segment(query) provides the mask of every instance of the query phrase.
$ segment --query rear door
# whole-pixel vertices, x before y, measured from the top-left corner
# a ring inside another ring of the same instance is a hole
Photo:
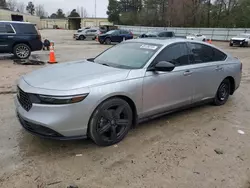
[[[11,25],[7,23],[0,23],[0,51],[1,53],[10,52],[12,51],[12,47],[14,43],[14,41],[16,34],[12,26],[13,25]]]
[[[196,102],[205,100],[214,97],[217,90],[220,84],[220,83],[223,79],[224,73],[223,75],[224,71],[223,65],[227,56],[222,52],[214,48],[204,44],[193,42],[195,43],[188,43],[188,45],[190,49],[190,58],[191,68],[193,75],[194,81],[193,102]]]
[[[121,30],[116,30],[116,32],[115,30],[113,34],[112,32],[111,38],[112,42],[121,42],[122,41]]]

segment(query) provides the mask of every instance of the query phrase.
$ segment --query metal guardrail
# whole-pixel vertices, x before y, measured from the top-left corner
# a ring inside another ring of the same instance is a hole
[[[119,28],[128,30],[132,32],[136,35],[139,35],[150,31],[161,30],[165,29],[170,31],[174,31],[176,36],[180,37],[184,37],[190,33],[200,33],[204,35],[209,39],[221,41],[228,41],[233,37],[241,33],[250,33],[250,28],[191,28],[171,27],[154,27],[134,26],[130,26],[118,25]]]

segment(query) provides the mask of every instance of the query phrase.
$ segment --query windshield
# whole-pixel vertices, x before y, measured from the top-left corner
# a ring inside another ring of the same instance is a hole
[[[109,66],[120,68],[131,69],[137,69],[142,68],[153,55],[160,49],[161,45],[156,44],[138,43],[134,42],[136,43],[128,42],[130,43],[126,43],[120,44],[109,49],[94,59],[94,62],[102,64]]]
[[[77,32],[79,33],[83,31],[84,30],[79,29]]]

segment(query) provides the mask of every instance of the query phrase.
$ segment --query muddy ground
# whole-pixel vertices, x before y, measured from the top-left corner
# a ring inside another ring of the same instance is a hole
[[[105,148],[96,146],[90,140],[68,141],[54,141],[42,139],[31,135],[22,129],[15,116],[15,110],[13,102],[14,94],[0,94],[0,187],[31,188],[65,188],[70,185],[76,185],[80,188],[87,187],[95,188],[104,187],[146,187],[191,188],[250,188],[250,96],[250,48],[230,48],[227,43],[214,42],[214,44],[221,47],[240,59],[243,63],[243,76],[240,88],[230,99],[226,105],[219,107],[205,105],[169,115],[141,124],[130,132],[126,139],[117,145]],[[91,57],[108,48],[93,41],[73,41],[71,31],[45,30],[41,33],[56,42],[56,59],[61,62]],[[15,91],[15,81],[21,75],[42,66],[26,66],[13,64],[12,60],[1,58],[0,63],[0,93],[10,93]],[[48,61],[48,52],[37,52],[32,56]],[[244,131],[245,134],[239,134],[238,130]]]

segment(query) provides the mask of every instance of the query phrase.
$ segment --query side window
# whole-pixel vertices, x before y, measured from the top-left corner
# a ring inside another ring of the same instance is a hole
[[[191,52],[190,59],[193,64],[202,63],[206,63],[216,61],[221,61],[225,60],[227,56],[222,52],[216,49],[206,45],[195,43],[190,43]]]
[[[91,32],[97,32],[97,30],[91,30]]]
[[[10,24],[0,23],[0,33],[15,33]]]
[[[224,61],[227,57],[227,55],[220,51],[214,48],[213,50],[214,52],[214,56],[213,60],[216,61]]]
[[[186,44],[184,43],[178,43],[165,48],[157,57],[156,60],[157,62],[162,61],[166,61],[172,63],[176,66],[180,66],[187,65],[189,64],[188,53],[188,49]]]
[[[31,35],[35,34],[34,35],[38,34],[36,29],[34,25],[32,24],[23,24],[19,23],[14,25],[13,25],[16,31],[21,34],[33,34]]]
[[[6,24],[5,26],[7,34],[8,33],[15,33],[12,27],[10,26],[12,25]]]
[[[125,30],[123,30],[122,29],[121,34],[129,34],[129,32]]]
[[[166,33],[165,32],[161,32],[161,34],[160,32],[158,36],[161,37],[166,37]]]
[[[173,37],[173,33],[171,32],[167,32],[166,35],[166,37]]]
[[[193,64],[201,63],[212,62],[213,60],[213,48],[209,46],[201,44],[195,43],[190,43],[191,56],[190,59]]]
[[[6,33],[5,24],[1,23],[0,24],[0,33]]]

